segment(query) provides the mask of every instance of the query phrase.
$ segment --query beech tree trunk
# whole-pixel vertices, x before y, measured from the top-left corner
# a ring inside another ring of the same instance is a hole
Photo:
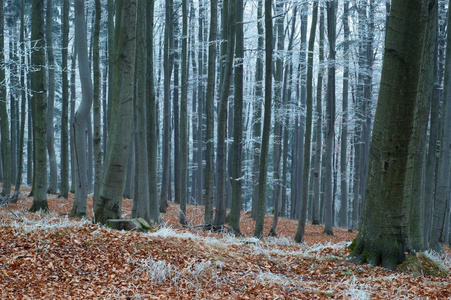
[[[118,0],[116,3],[116,22],[114,52],[114,65],[113,88],[111,108],[111,117],[115,122],[110,122],[108,143],[102,179],[99,191],[99,197],[96,201],[95,212],[95,222],[105,224],[108,219],[116,219],[121,217],[122,197],[127,165],[131,137],[133,108],[133,100],[135,65],[136,21],[136,0]]]
[[[88,177],[87,170],[88,166],[86,129],[88,125],[88,121],[93,99],[93,89],[91,77],[91,72],[89,62],[84,12],[84,0],[76,0],[75,5],[75,26],[76,30],[75,37],[76,46],[79,62],[79,68],[80,80],[82,88],[82,100],[75,114],[74,119],[72,124],[74,132],[74,142],[75,178],[75,192],[74,201],[70,215],[73,217],[82,217],[86,215],[88,187]]]
[[[62,104],[61,127],[61,183],[60,192],[61,196],[67,199],[69,190],[69,143],[68,120],[69,99],[68,60],[69,27],[69,0],[64,0],[62,10],[62,66]]]
[[[412,173],[416,164],[421,164],[423,161],[412,161],[416,151],[422,151],[410,146],[416,144],[418,139],[424,139],[416,125],[424,101],[428,101],[419,90],[422,84],[433,86],[432,69],[425,71],[422,67],[429,55],[424,50],[430,37],[429,26],[430,22],[435,22],[435,1],[421,0],[393,0],[385,44],[380,91],[376,113],[370,150],[368,178],[363,211],[363,215],[353,253],[356,260],[393,269],[405,259],[405,252],[420,250],[410,239],[420,233],[411,230],[421,230],[421,226],[416,226],[415,223],[422,224],[421,218],[417,218],[410,210],[413,202],[406,194],[412,193]]]
[[[31,58],[32,69],[33,71],[31,80],[33,111],[33,116],[34,157],[33,192],[33,203],[30,211],[35,212],[41,210],[47,211],[48,207],[46,191],[47,191],[47,168],[46,125],[47,106],[46,91],[46,73],[44,29],[44,0],[33,0],[32,5],[32,29],[31,38],[34,42],[34,49],[32,49]]]

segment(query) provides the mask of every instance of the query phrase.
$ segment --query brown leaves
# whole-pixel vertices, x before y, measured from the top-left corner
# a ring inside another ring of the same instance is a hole
[[[307,244],[296,244],[292,242],[297,222],[281,218],[278,228],[280,239],[268,238],[261,241],[251,238],[254,223],[246,213],[242,215],[241,229],[247,238],[237,239],[226,235],[179,227],[178,222],[178,206],[170,203],[167,214],[161,216],[172,229],[163,234],[155,233],[119,232],[76,220],[67,219],[66,215],[70,210],[72,202],[60,199],[49,199],[50,214],[31,214],[26,209],[31,203],[31,199],[23,198],[18,203],[0,210],[0,286],[2,298],[65,299],[85,298],[112,299],[140,298],[151,299],[273,299],[374,298],[380,299],[405,297],[416,298],[448,298],[451,294],[451,284],[449,279],[430,276],[412,276],[406,273],[388,271],[363,265],[350,264],[345,260],[349,252],[344,241],[351,241],[356,235],[335,227],[335,236],[324,236],[322,226],[307,225],[306,238]],[[187,206],[187,217],[191,225],[199,225],[202,221],[203,207]],[[132,202],[124,199],[124,216],[129,215]],[[269,231],[272,219],[269,215],[265,229]]]

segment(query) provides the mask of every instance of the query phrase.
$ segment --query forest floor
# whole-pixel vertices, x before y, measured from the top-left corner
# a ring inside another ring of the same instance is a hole
[[[162,214],[163,224],[151,232],[144,233],[115,231],[102,226],[92,224],[92,196],[88,202],[88,218],[83,220],[67,218],[73,202],[52,195],[48,196],[50,213],[28,213],[33,199],[27,197],[28,190],[24,189],[19,202],[0,209],[0,299],[327,299],[331,298],[356,299],[451,299],[451,278],[440,276],[414,275],[401,271],[388,271],[380,267],[348,263],[347,258],[350,253],[346,246],[356,237],[356,232],[351,233],[344,229],[334,228],[334,236],[324,235],[322,226],[307,224],[304,244],[293,243],[297,221],[280,218],[277,238],[268,237],[259,240],[252,237],[254,223],[249,214],[242,213],[241,229],[244,236],[239,238],[227,234],[202,231],[198,225],[202,223],[203,207],[187,206],[187,217],[190,227],[185,229],[178,224],[179,211],[177,205],[170,203],[166,214]],[[451,266],[451,251],[448,247],[441,256],[430,253],[426,255],[449,270]],[[123,200],[123,218],[129,217],[132,204],[132,200]],[[273,218],[268,214],[265,224],[265,234],[269,231]]]

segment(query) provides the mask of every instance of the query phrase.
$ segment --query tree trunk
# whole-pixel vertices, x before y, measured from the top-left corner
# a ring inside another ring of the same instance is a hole
[[[146,77],[147,71],[147,64],[143,63],[147,61],[147,23],[146,0],[137,0],[137,7],[136,30],[136,46],[135,69],[135,86],[134,109],[134,153],[135,165],[134,180],[135,186],[134,190],[133,205],[131,215],[132,218],[142,218],[149,222],[150,218],[149,183],[148,159],[147,146],[147,120],[146,116],[147,94],[147,81]]]
[[[93,145],[94,147],[94,195],[93,199],[97,199],[98,191],[100,184],[102,168],[102,159],[103,157],[101,145],[101,109],[100,98],[101,84],[100,61],[100,54],[99,43],[101,15],[101,5],[100,0],[95,0],[95,18],[93,38],[93,60],[94,82],[93,107],[94,129]]]
[[[170,187],[170,138],[171,115],[170,110],[171,106],[170,102],[171,96],[171,79],[173,64],[173,56],[171,52],[172,47],[173,33],[172,15],[173,13],[173,0],[168,0],[165,9],[165,23],[164,46],[164,76],[163,125],[162,163],[162,176],[160,200],[160,204],[159,208],[160,212],[165,213],[167,208],[168,194],[168,190]]]
[[[274,89],[274,134],[273,143],[274,147],[273,160],[273,205],[274,215],[273,224],[269,234],[273,236],[277,235],[276,231],[278,219],[282,188],[283,182],[281,182],[281,159],[282,155],[283,113],[284,108],[282,105],[282,94],[283,68],[284,42],[285,38],[284,33],[284,18],[283,9],[284,9],[282,1],[277,1],[276,6],[276,15],[278,15],[274,25],[277,31],[277,49],[278,53],[275,64]]]
[[[213,208],[214,186],[214,105],[215,82],[216,62],[216,46],[215,42],[217,37],[217,7],[218,5],[217,0],[211,0],[210,5],[211,6],[210,13],[210,26],[208,54],[208,74],[206,96],[206,159],[205,182],[205,216],[204,218],[205,228],[210,228],[213,223]]]
[[[446,222],[449,214],[451,203],[449,191],[450,181],[451,157],[451,99],[449,99],[451,92],[451,72],[450,68],[451,64],[451,35],[449,29],[451,25],[451,19],[448,15],[447,28],[447,42],[446,47],[444,73],[445,71],[443,94],[442,117],[440,137],[441,144],[438,163],[438,164],[435,199],[434,205],[434,209],[431,232],[430,247],[437,252],[442,252],[442,246],[446,241],[446,231],[447,233]]]
[[[264,14],[265,26],[265,93],[264,118],[261,148],[259,181],[259,187],[257,209],[256,221],[254,233],[254,236],[259,238],[263,237],[264,222],[266,211],[266,188],[267,176],[268,162],[269,142],[271,122],[272,90],[272,68],[273,46],[273,40],[272,7],[272,0],[265,0],[265,10]]]
[[[61,183],[60,192],[61,196],[67,199],[69,190],[69,143],[68,120],[69,98],[68,63],[68,54],[69,32],[69,0],[63,0],[62,15],[63,15],[62,26],[62,94],[62,104],[61,127]]]
[[[329,51],[328,80],[326,110],[326,149],[324,158],[326,162],[325,175],[325,204],[324,208],[325,220],[325,227],[324,232],[328,235],[333,235],[333,220],[334,222],[333,207],[333,160],[334,153],[333,149],[335,136],[334,126],[335,128],[335,51],[336,29],[336,1],[331,1],[327,3],[327,25],[328,29]]]
[[[87,141],[86,130],[93,99],[93,88],[91,78],[91,73],[89,63],[87,41],[84,13],[84,1],[78,0],[75,3],[75,23],[76,29],[75,40],[77,52],[79,60],[79,68],[80,80],[82,88],[82,100],[75,114],[73,124],[74,136],[73,143],[74,141],[75,179],[75,192],[74,201],[70,215],[73,217],[82,217],[86,215],[87,198],[88,190],[88,181],[87,170],[88,166],[87,147]]]
[[[252,205],[251,217],[256,220],[258,198],[259,184],[258,182],[260,166],[260,157],[262,121],[263,87],[263,62],[264,44],[263,11],[263,0],[258,0],[257,17],[258,47],[257,62],[256,60],[255,91],[255,99],[253,102],[254,107],[253,108],[254,113],[253,118],[253,155],[254,153],[253,161],[252,184],[253,182]]]
[[[406,194],[413,192],[410,180],[413,170],[412,166],[421,162],[412,162],[416,151],[422,150],[408,147],[417,143],[416,139],[426,139],[419,133],[415,118],[422,117],[417,114],[426,99],[421,99],[423,95],[419,90],[422,85],[421,80],[431,80],[423,84],[432,86],[432,69],[427,73],[423,73],[423,64],[429,55],[424,56],[424,48],[427,44],[429,36],[428,27],[431,22],[435,22],[434,3],[424,0],[393,0],[392,7],[385,44],[380,91],[376,113],[370,150],[368,178],[363,211],[363,216],[353,253],[356,260],[393,269],[405,259],[405,252],[420,250],[408,240],[417,234],[411,230],[418,227],[413,223],[421,223],[421,218],[417,219],[409,210],[413,203]]]
[[[157,132],[157,107],[156,103],[154,82],[153,49],[154,10],[155,0],[145,1],[147,4],[146,8],[147,34],[147,66],[146,70],[147,74],[147,102],[146,106],[147,112],[147,143],[149,174],[148,172],[149,186],[149,197],[150,205],[149,203],[150,212],[149,216],[151,221],[160,222],[158,195],[157,180],[157,139],[158,141]]]
[[[25,79],[25,66],[25,55],[24,30],[25,30],[24,11],[25,7],[24,0],[21,0],[20,21],[20,51],[23,53],[20,57],[21,62],[20,73],[21,100],[21,106],[20,111],[21,111],[19,136],[18,153],[18,168],[15,180],[15,190],[12,197],[11,202],[17,202],[20,192],[20,188],[22,181],[23,161],[24,141],[25,127],[26,115],[27,89]]]
[[[227,43],[226,58],[224,64],[222,79],[223,79],[220,95],[220,100],[218,117],[217,138],[217,176],[218,176],[216,189],[217,193],[216,202],[216,210],[214,222],[214,226],[223,226],[226,218],[226,197],[225,190],[227,181],[226,174],[226,152],[227,122],[227,112],[229,93],[232,78],[235,38],[235,30],[236,26],[235,21],[235,0],[228,0],[228,5],[224,9],[228,9],[227,16],[227,28],[223,28],[227,31]]]
[[[320,26],[319,31],[320,36],[319,55],[319,68],[317,82],[316,109],[317,117],[315,131],[315,158],[313,179],[314,181],[313,185],[312,222],[313,225],[319,225],[321,220],[320,213],[320,198],[322,171],[321,165],[322,163],[321,157],[322,157],[322,101],[323,75],[324,69],[322,66],[324,62],[324,33],[325,21],[323,8],[321,8],[320,17]]]
[[[180,117],[180,213],[179,220],[182,225],[187,225],[186,213],[187,193],[187,172],[188,150],[188,114],[187,110],[188,106],[187,101],[187,89],[188,67],[187,63],[188,53],[187,49],[188,29],[188,7],[187,0],[182,0],[182,46],[181,87]]]
[[[31,56],[32,70],[32,99],[34,114],[33,122],[34,150],[34,158],[33,203],[30,211],[35,212],[41,210],[48,211],[47,194],[46,196],[47,184],[47,158],[46,135],[46,118],[47,110],[46,87],[46,74],[45,51],[44,28],[44,0],[33,0],[32,5],[32,28],[31,39],[35,41]],[[4,156],[8,152],[3,152]]]
[[[6,96],[6,85],[2,84],[0,86],[0,103],[0,116],[1,138],[1,144],[3,175],[3,186],[1,194],[1,200],[8,201],[10,196],[12,180],[11,175],[11,146],[8,114]],[[0,44],[1,48],[0,53],[0,64],[4,66],[5,65],[4,28],[4,7],[3,0],[0,0]],[[5,69],[3,66],[0,70],[0,82],[5,82]],[[33,9],[38,3],[33,2]],[[35,33],[38,28],[32,27]],[[36,26],[39,24],[32,24]],[[34,15],[36,19],[36,14],[34,14]]]
[[[55,149],[55,142],[53,125],[54,113],[55,87],[55,61],[53,51],[53,36],[52,32],[53,28],[53,9],[52,0],[47,0],[46,19],[46,39],[47,49],[48,71],[48,89],[47,94],[48,98],[47,115],[47,147],[49,158],[49,167],[50,175],[48,185],[48,193],[55,194],[57,191],[57,163]]]
[[[301,187],[302,185],[302,193],[300,198],[301,204],[299,215],[299,220],[297,230],[295,237],[295,241],[300,243],[304,241],[305,224],[307,212],[308,190],[310,167],[311,140],[312,132],[312,85],[307,84],[306,110],[305,127],[305,135],[304,150],[303,165]],[[313,74],[313,57],[310,57],[314,53],[309,51],[308,56],[309,54],[309,62],[307,62],[307,82],[311,82]],[[311,34],[309,43],[309,47],[314,45],[314,38],[316,30],[316,23],[311,29]],[[319,3],[313,2],[317,5]]]
[[[243,64],[244,54],[244,43],[243,20],[243,0],[236,0],[236,39],[234,83],[234,115],[233,138],[233,142],[231,151],[232,155],[231,163],[232,163],[231,173],[232,193],[232,199],[230,217],[229,223],[235,234],[241,234],[240,227],[240,214],[242,207],[242,155],[243,133],[243,82],[244,68]]]
[[[114,63],[113,90],[111,108],[111,117],[116,121],[110,123],[110,127],[108,143],[102,179],[99,191],[99,199],[96,199],[95,214],[95,222],[103,224],[109,219],[116,219],[121,217],[122,196],[130,142],[131,138],[133,103],[134,79],[135,67],[134,63],[135,59],[136,17],[136,2],[133,0],[120,0],[116,2],[116,30],[115,34]]]

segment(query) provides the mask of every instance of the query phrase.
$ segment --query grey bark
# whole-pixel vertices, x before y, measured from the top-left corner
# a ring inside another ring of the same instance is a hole
[[[334,167],[333,162],[334,151],[333,150],[335,135],[335,112],[336,108],[335,99],[335,54],[336,32],[336,1],[329,1],[327,4],[327,31],[329,43],[329,53],[328,76],[327,98],[326,107],[326,146],[324,158],[326,166],[325,171],[325,203],[324,207],[325,223],[325,227],[324,232],[328,235],[333,235],[333,225],[334,221],[333,208],[334,199],[333,190],[333,171]]]
[[[32,5],[32,27],[31,38],[33,42],[33,47],[31,55],[31,62],[33,71],[31,87],[32,89],[32,99],[34,115],[33,121],[34,153],[33,198],[33,203],[30,211],[48,210],[47,195],[46,196],[47,184],[47,158],[46,135],[46,118],[47,110],[46,87],[46,79],[45,45],[44,34],[45,30],[44,25],[44,0],[33,0]]]
[[[94,131],[93,141],[94,153],[94,195],[93,199],[97,199],[98,189],[99,189],[101,176],[103,155],[101,145],[101,109],[100,98],[101,84],[100,61],[100,49],[99,47],[100,39],[101,5],[100,0],[95,0],[95,18],[93,38],[93,70],[94,74],[93,107]]]
[[[181,85],[180,119],[180,213],[179,220],[182,225],[187,225],[186,213],[187,195],[188,157],[188,100],[187,89],[188,67],[187,63],[188,53],[187,49],[188,29],[188,5],[187,0],[182,0],[182,48]]]
[[[96,199],[95,214],[95,222],[105,224],[108,219],[116,219],[121,217],[122,197],[124,183],[131,136],[133,108],[133,100],[135,64],[136,12],[136,0],[118,0],[116,3],[116,25],[114,51],[114,64],[113,89],[111,107],[111,117],[116,121],[110,123],[108,144],[107,148],[101,185],[99,191],[99,199]]]
[[[61,127],[61,176],[61,181],[60,192],[61,196],[67,199],[69,190],[69,142],[68,119],[69,100],[68,59],[69,28],[69,11],[70,9],[68,0],[64,0],[62,10],[62,61],[61,65],[62,69],[62,104]]]
[[[53,50],[53,0],[47,0],[46,17],[46,34],[45,32],[47,50],[48,72],[48,86],[47,95],[48,99],[47,114],[47,148],[49,159],[49,173],[48,192],[53,194],[57,192],[57,162],[55,150],[55,142],[53,122],[54,120],[55,85],[55,60]]]
[[[135,163],[134,182],[135,186],[134,191],[133,203],[131,215],[132,218],[142,218],[150,222],[149,175],[148,167],[147,138],[147,118],[146,114],[147,96],[147,82],[146,78],[147,70],[147,64],[142,62],[147,62],[147,23],[146,0],[137,0],[137,7],[136,30],[136,46],[135,69],[135,80],[134,109],[134,135],[134,165]]]
[[[210,228],[213,223],[213,208],[214,186],[214,171],[215,167],[214,162],[214,107],[216,60],[216,47],[215,43],[217,36],[217,19],[218,15],[217,8],[218,5],[217,0],[212,0],[210,3],[210,25],[208,55],[208,62],[206,100],[206,158],[205,181],[205,216],[204,218],[205,228]]]
[[[74,202],[71,211],[70,216],[77,217],[82,217],[86,215],[88,187],[88,181],[87,170],[88,166],[86,129],[88,125],[88,121],[93,99],[93,89],[88,54],[87,39],[84,14],[84,0],[77,0],[75,3],[75,30],[76,28],[75,39],[76,47],[79,60],[79,72],[82,89],[82,100],[75,114],[72,125],[74,134],[74,141],[75,179],[75,189]]]
[[[1,200],[8,201],[10,196],[12,180],[11,175],[11,147],[8,112],[7,114],[6,85],[2,83],[5,81],[5,68],[3,67],[0,70],[0,81],[2,84],[0,86],[0,119],[1,141],[1,153],[3,176],[3,186],[1,194]],[[5,66],[4,27],[4,7],[3,0],[0,0],[0,48],[1,46],[0,55],[0,65]],[[37,28],[31,27],[35,30]]]
[[[259,185],[258,200],[255,228],[253,236],[260,238],[263,236],[264,222],[266,211],[266,187],[268,163],[269,139],[271,123],[272,87],[272,68],[273,46],[273,40],[272,7],[272,0],[265,0],[264,4],[265,36],[265,93],[264,116],[262,137],[260,162]]]

